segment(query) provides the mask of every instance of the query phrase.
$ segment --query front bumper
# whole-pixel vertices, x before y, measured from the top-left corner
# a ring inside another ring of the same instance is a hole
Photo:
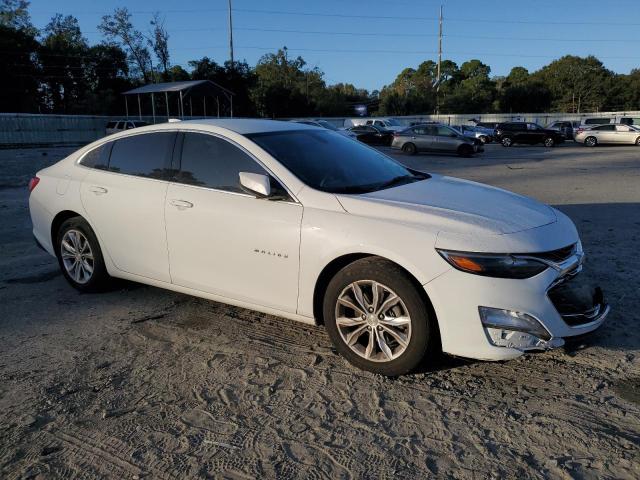
[[[552,349],[562,346],[567,338],[582,336],[595,330],[602,325],[610,312],[610,308],[599,289],[593,292],[590,304],[585,295],[584,279],[581,274],[582,256],[575,255],[561,264],[561,269],[550,268],[532,278],[520,280],[483,277],[452,269],[423,286],[432,303],[439,323],[443,351],[456,356],[485,360],[505,360],[518,357],[527,351]],[[521,332],[514,332],[497,346],[480,319],[479,307],[488,307],[526,314],[538,320],[549,333],[549,338],[534,342]],[[574,290],[581,290],[580,294],[574,294]]]

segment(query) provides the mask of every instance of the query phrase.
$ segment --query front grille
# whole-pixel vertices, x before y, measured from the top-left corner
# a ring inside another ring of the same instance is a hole
[[[581,284],[574,277],[553,287],[547,293],[549,298],[567,325],[574,327],[593,322],[605,309],[604,295],[599,287],[594,288],[586,284]]]
[[[539,253],[532,254],[528,254],[528,255],[536,257],[557,263],[559,263],[565,260],[575,253],[576,249],[576,245],[575,243],[568,246],[558,249],[551,251]]]

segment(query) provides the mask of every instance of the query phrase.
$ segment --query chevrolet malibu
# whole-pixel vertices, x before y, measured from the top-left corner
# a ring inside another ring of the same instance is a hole
[[[180,122],[144,127],[100,139],[37,174],[30,182],[30,210],[36,242],[57,259],[67,282],[82,292],[101,291],[113,276],[313,324],[324,325],[337,350],[356,367],[386,375],[404,374],[439,351],[458,356],[487,360],[508,360],[529,351],[560,347],[567,338],[588,333],[600,326],[610,310],[601,291],[581,280],[583,248],[573,223],[557,209],[503,190],[468,181],[410,170],[382,153],[329,130],[287,122],[230,119]]]

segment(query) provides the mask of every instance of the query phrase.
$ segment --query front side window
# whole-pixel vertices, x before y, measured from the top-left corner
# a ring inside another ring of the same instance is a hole
[[[590,125],[605,124],[610,123],[610,119],[608,118],[587,118],[584,123]]]
[[[109,170],[115,172],[144,177],[160,179],[166,178],[167,170],[172,154],[176,134],[172,132],[157,132],[126,137],[115,141],[111,154],[109,165]]]
[[[594,126],[593,130],[602,131],[615,131],[615,125],[603,125],[595,127]]]
[[[242,192],[239,182],[239,172],[247,172],[269,175],[262,167],[246,153],[239,148],[224,139],[212,135],[197,133],[185,133],[182,149],[180,170],[174,179],[176,182],[235,192]]]
[[[452,129],[446,126],[438,126],[437,129],[437,134],[438,136],[447,137],[456,137],[458,134]]]
[[[331,193],[365,193],[424,179],[429,176],[415,174],[391,158],[376,150],[331,131],[290,130],[284,131],[259,133],[245,135],[265,150],[300,180],[312,188]]]

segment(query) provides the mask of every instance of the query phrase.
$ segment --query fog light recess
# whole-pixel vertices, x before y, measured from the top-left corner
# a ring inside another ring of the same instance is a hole
[[[479,312],[482,323],[488,339],[492,345],[523,350],[548,349],[560,346],[565,342],[559,338],[553,338],[546,328],[534,317],[528,314],[514,311],[480,306]]]

